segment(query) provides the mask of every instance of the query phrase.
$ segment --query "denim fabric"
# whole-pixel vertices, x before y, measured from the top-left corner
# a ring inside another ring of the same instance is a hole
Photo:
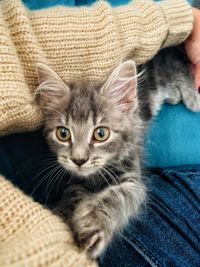
[[[113,241],[99,260],[100,267],[130,267],[153,266],[192,267],[196,267],[200,266],[200,165],[196,166],[182,166],[177,168],[157,169],[152,170],[149,176],[149,198],[147,206],[143,213],[137,219],[130,221],[128,225],[122,233]]]

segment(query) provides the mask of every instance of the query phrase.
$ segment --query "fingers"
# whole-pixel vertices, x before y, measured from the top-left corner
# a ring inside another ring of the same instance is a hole
[[[194,16],[193,30],[189,38],[185,41],[184,46],[186,54],[188,58],[191,63],[189,67],[191,72],[194,76],[195,82],[195,86],[198,90],[200,87],[200,10],[193,8],[193,18]]]
[[[200,61],[199,64],[195,65],[194,68],[194,72],[195,84],[195,88],[199,89],[200,87]]]

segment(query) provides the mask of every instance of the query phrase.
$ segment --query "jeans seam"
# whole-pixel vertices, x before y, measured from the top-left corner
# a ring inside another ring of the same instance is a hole
[[[162,266],[160,265],[158,260],[155,256],[151,254],[151,252],[142,245],[138,240],[134,240],[133,242],[127,237],[125,236],[127,235],[123,235],[123,239],[125,240],[134,247],[137,252],[153,267],[158,267]]]

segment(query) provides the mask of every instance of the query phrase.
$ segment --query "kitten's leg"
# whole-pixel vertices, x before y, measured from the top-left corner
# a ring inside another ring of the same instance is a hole
[[[69,219],[71,219],[72,215],[73,214],[76,207],[80,201],[81,201],[90,195],[94,194],[90,192],[82,186],[78,184],[74,184],[74,185],[69,186],[64,192],[62,196],[61,200],[54,204],[50,207],[54,212],[62,217],[65,221],[69,222]]]
[[[87,250],[90,257],[95,258],[101,253],[116,231],[121,229],[128,221],[129,217],[136,215],[138,211],[145,199],[145,187],[141,180],[134,177],[132,173],[128,174],[128,175],[121,177],[122,183],[108,187],[102,191],[91,196],[80,202],[76,208],[70,224],[76,241],[81,248]]]
[[[193,77],[188,73],[186,73],[190,71],[187,69],[182,68],[182,72],[177,70],[177,73],[175,78],[175,82],[168,83],[165,89],[166,93],[167,92],[165,101],[170,104],[176,104],[181,101],[183,102],[188,109],[195,112],[200,111],[200,95],[198,91],[194,88],[194,84]]]
[[[178,87],[177,86],[171,87],[173,86],[167,86],[165,89],[167,93],[166,94],[165,98],[165,102],[169,104],[174,105],[178,104],[182,100],[181,93]]]
[[[186,82],[180,86],[180,89],[182,100],[186,107],[190,110],[195,112],[199,112],[200,110],[200,95],[197,89],[194,88],[194,86],[192,86],[193,83]]]
[[[177,78],[177,84],[171,83],[172,84],[169,83],[165,89],[167,93],[166,92],[166,97],[165,102],[166,102],[173,105],[178,103],[182,101],[189,110],[196,112],[200,111],[200,95],[198,91],[194,88],[192,80],[189,80],[189,78],[184,80],[180,78],[179,81]]]
[[[190,72],[188,68],[187,63],[183,60],[183,56],[178,51],[173,48],[161,51],[153,60],[154,71],[154,75],[159,94],[162,95],[163,94],[164,101],[170,104],[176,104],[182,101],[189,110],[196,111],[200,111],[200,95],[198,91],[194,87],[194,78]],[[165,68],[159,67],[164,66]]]

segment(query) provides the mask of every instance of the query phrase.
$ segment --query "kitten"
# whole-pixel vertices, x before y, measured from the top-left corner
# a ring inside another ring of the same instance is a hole
[[[115,233],[119,231],[128,221],[131,216],[136,216],[145,200],[146,194],[146,188],[141,173],[141,157],[144,131],[148,126],[148,122],[158,111],[161,105],[165,101],[175,104],[182,100],[188,108],[196,111],[200,109],[200,97],[193,87],[193,81],[185,65],[184,60],[180,60],[172,50],[168,50],[162,52],[146,65],[146,79],[138,86],[136,67],[134,61],[129,60],[121,64],[113,71],[105,82],[94,86],[88,83],[65,84],[61,78],[49,67],[42,63],[38,63],[39,86],[37,90],[38,101],[45,118],[44,134],[52,151],[57,155],[57,159],[61,166],[69,172],[71,177],[60,201],[54,205],[54,209],[65,218],[71,229],[77,244],[83,249],[87,250],[90,257],[95,258],[102,252]]]

